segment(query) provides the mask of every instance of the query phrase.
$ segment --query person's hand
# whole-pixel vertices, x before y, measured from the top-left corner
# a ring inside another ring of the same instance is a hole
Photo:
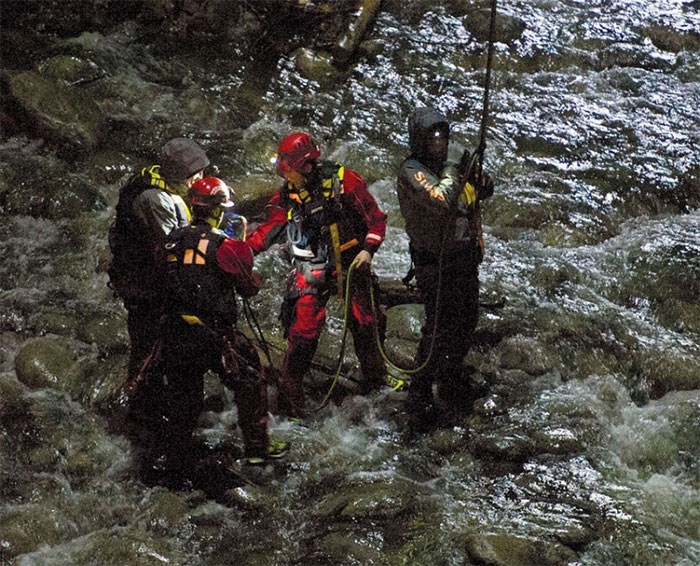
[[[486,173],[482,171],[482,176],[480,185],[478,189],[479,199],[482,200],[488,198],[492,196],[494,192],[494,183],[490,176]]]
[[[464,149],[461,155],[460,159],[458,163],[458,169],[461,179],[468,180],[471,170],[473,166],[472,155],[468,149]]]
[[[371,267],[372,255],[366,250],[361,250],[356,256],[353,262],[354,269],[358,269],[369,270]]]

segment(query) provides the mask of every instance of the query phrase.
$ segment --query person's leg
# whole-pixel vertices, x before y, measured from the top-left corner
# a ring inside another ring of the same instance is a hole
[[[349,307],[348,322],[353,338],[354,349],[360,364],[362,376],[359,393],[367,393],[385,386],[387,373],[386,366],[377,341],[377,336],[383,345],[386,331],[386,315],[383,308],[377,304],[373,304],[370,285],[372,285],[376,295],[378,290],[373,275],[369,270],[355,270],[352,274],[350,303]]]
[[[438,266],[435,262],[426,264],[416,264],[416,278],[424,305],[425,317],[424,324],[421,329],[421,338],[419,342],[415,359],[415,367],[422,368],[411,376],[406,403],[406,410],[408,414],[411,428],[420,431],[426,430],[435,424],[436,416],[432,388],[437,368],[436,362],[439,357],[440,343],[440,332],[437,301],[443,289],[438,289]]]
[[[162,361],[158,366],[158,374],[147,391],[153,396],[152,406],[157,408],[149,418],[149,440],[142,475],[144,481],[178,487],[186,480],[191,479],[193,467],[197,457],[193,439],[193,433],[203,407],[203,374],[211,365],[211,353],[207,348],[208,341],[198,334],[197,328],[175,322],[164,326],[162,353]]]
[[[441,318],[445,332],[441,354],[438,360],[439,367],[438,376],[438,390],[441,400],[460,407],[470,396],[470,382],[463,370],[463,361],[469,350],[473,334],[478,322],[479,283],[477,266],[465,257],[450,269],[453,275],[452,284],[446,287],[444,299],[441,303]]]
[[[145,361],[151,355],[154,346],[159,336],[160,310],[154,310],[142,305],[128,308],[127,313],[127,330],[130,342],[129,359],[127,369],[127,382],[129,383],[134,381],[143,367]]]
[[[289,321],[289,326],[287,330],[288,347],[283,361],[279,381],[279,403],[280,411],[287,416],[301,418],[305,416],[306,403],[303,388],[303,379],[311,364],[326,317],[326,311],[325,302],[301,274],[298,274],[297,281],[299,296],[293,306],[293,315]]]
[[[233,390],[238,411],[238,423],[244,442],[246,457],[255,457],[266,458],[269,444],[268,429],[268,413],[267,390],[258,354],[253,344],[243,335],[237,332],[229,334],[228,343],[233,350],[230,354],[234,358],[233,368],[226,368],[227,372],[223,376],[223,382]]]

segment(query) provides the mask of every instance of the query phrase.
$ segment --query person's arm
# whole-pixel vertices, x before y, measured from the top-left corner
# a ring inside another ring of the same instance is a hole
[[[346,169],[344,174],[343,187],[343,192],[351,196],[353,205],[360,214],[367,227],[367,233],[361,250],[355,260],[356,266],[370,263],[373,256],[385,239],[387,215],[379,207],[376,201],[367,188],[365,183],[361,176],[354,171]]]
[[[180,218],[183,212],[178,210],[174,201],[169,194],[164,191],[156,189],[148,189],[140,194],[134,201],[132,206],[134,214],[143,224],[155,238],[159,240],[168,235],[171,231],[184,225]]]
[[[406,188],[413,206],[423,209],[433,209],[437,208],[447,210],[453,206],[454,201],[458,195],[459,175],[457,166],[449,160],[438,176],[416,159],[408,159],[403,163],[399,173],[399,180],[402,186]]]
[[[242,297],[249,297],[255,295],[259,291],[261,282],[259,275],[253,272],[253,252],[249,245],[245,242],[227,237],[220,246],[217,252],[216,258],[219,265],[224,271],[232,275],[236,290]]]
[[[287,211],[280,205],[281,197],[278,190],[265,207],[266,219],[255,228],[247,238],[246,241],[255,255],[267,250],[281,235],[287,224]]]

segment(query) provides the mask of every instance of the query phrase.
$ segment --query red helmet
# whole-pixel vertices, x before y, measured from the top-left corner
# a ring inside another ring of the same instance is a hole
[[[310,161],[317,161],[321,154],[320,148],[317,143],[309,134],[302,132],[296,132],[289,135],[282,140],[279,146],[276,162],[278,172],[282,175],[291,170],[303,173],[304,166]]]
[[[193,183],[188,192],[189,201],[192,206],[212,207],[219,206],[227,208],[235,206],[231,198],[232,191],[224,181],[216,177],[205,177]]]

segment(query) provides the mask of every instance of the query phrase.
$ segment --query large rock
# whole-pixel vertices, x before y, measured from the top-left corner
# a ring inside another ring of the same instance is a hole
[[[15,357],[15,369],[18,380],[33,389],[52,388],[59,388],[66,383],[66,378],[74,371],[76,358],[75,353],[63,342],[56,338],[42,337],[31,340],[23,345]]]
[[[79,88],[69,86],[69,83],[47,76],[43,76],[35,71],[24,71],[20,72],[4,71],[3,76],[13,100],[25,113],[39,135],[60,143],[65,143],[74,149],[91,151],[97,147],[102,126],[101,115],[93,98]]]
[[[502,566],[540,566],[569,564],[576,562],[577,556],[572,550],[558,543],[546,541],[504,533],[492,533],[494,534],[473,535],[466,538],[466,547],[468,555],[475,563]]]

